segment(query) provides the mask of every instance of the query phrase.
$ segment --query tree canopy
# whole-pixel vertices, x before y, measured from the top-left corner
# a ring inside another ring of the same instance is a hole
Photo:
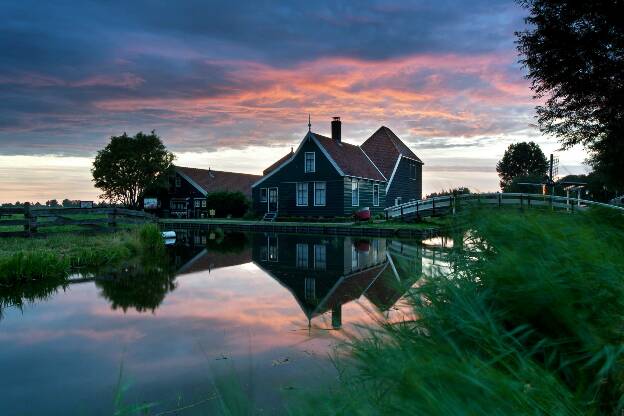
[[[538,124],[542,132],[556,136],[564,149],[581,143],[591,153],[588,162],[614,187],[624,188],[624,83],[624,26],[621,19],[624,14],[624,2],[617,0],[595,0],[589,1],[519,0],[520,4],[529,10],[529,15],[526,19],[527,29],[518,33],[518,51],[524,56],[521,60],[528,70],[527,77],[531,80],[535,98],[544,99],[543,104],[537,107]]]
[[[172,166],[174,155],[166,149],[160,138],[153,131],[149,134],[139,133],[132,137],[125,134],[111,137],[110,143],[102,150],[98,152],[93,165],[92,172],[95,186],[103,191],[101,197],[114,203],[118,202],[135,209],[140,206],[140,199],[148,188],[152,189],[165,185]]]
[[[548,162],[544,154],[538,145],[533,142],[512,143],[505,152],[503,157],[498,163],[496,169],[500,178],[500,186],[502,190],[506,190],[512,183],[514,178],[519,177],[527,177],[544,179],[547,175],[548,171]]]

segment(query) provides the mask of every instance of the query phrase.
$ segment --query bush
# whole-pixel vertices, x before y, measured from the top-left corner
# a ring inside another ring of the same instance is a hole
[[[248,210],[250,206],[250,202],[246,196],[240,192],[220,191],[207,194],[206,199],[207,209],[215,209],[215,216],[221,218],[229,216],[236,218],[242,217]]]
[[[469,194],[472,192],[466,187],[459,187],[455,188],[451,188],[447,190],[443,189],[441,191],[432,193],[427,195],[425,199],[442,196],[448,196],[464,194]]]

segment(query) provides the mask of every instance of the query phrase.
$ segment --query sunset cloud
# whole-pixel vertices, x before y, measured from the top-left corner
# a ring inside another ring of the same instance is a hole
[[[536,139],[532,94],[515,50],[514,31],[522,29],[524,11],[512,0],[412,2],[372,0],[354,3],[349,1],[287,2],[272,7],[253,1],[186,1],[182,5],[169,2],[62,2],[44,3],[27,0],[4,4],[0,34],[0,156],[92,157],[114,135],[156,130],[170,149],[179,154],[258,150],[265,156],[297,144],[307,129],[307,117],[310,113],[314,130],[327,134],[330,116],[340,115],[343,120],[343,135],[349,142],[360,143],[382,124],[390,127],[427,162],[440,151],[489,149],[490,153],[520,137]],[[204,162],[233,170],[248,162],[234,156]],[[260,172],[268,161],[264,159],[246,171]]]

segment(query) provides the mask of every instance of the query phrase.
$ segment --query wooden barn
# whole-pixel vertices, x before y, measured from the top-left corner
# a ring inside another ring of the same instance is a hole
[[[253,210],[269,219],[273,216],[334,217],[348,217],[359,211],[368,209],[372,215],[383,214],[385,207],[398,203],[422,198],[422,161],[387,127],[380,127],[361,147],[342,141],[340,117],[335,117],[331,124],[332,138],[309,131],[296,150],[283,157],[264,171],[264,176],[252,185]]]
[[[171,177],[166,191],[160,193],[159,198],[152,198],[157,201],[156,211],[162,216],[168,217],[191,218],[199,218],[208,217],[209,212],[206,203],[207,193],[220,191],[240,192],[251,199],[251,185],[262,177],[261,176],[249,174],[175,166],[174,173]]]

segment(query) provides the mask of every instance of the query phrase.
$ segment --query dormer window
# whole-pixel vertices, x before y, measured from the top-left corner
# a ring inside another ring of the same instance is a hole
[[[304,169],[305,173],[310,173],[315,172],[315,152],[305,152],[305,164]]]

